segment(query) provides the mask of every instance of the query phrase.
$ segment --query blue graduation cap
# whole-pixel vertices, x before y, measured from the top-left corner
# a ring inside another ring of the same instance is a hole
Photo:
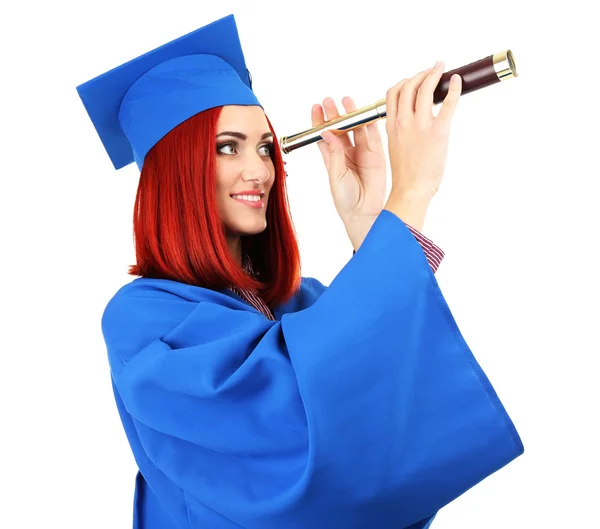
[[[178,125],[201,111],[223,105],[260,105],[252,89],[250,74],[246,66],[234,16],[229,15],[136,58],[78,86],[77,91],[115,168],[119,169],[135,161],[141,170],[146,154],[161,138]]]

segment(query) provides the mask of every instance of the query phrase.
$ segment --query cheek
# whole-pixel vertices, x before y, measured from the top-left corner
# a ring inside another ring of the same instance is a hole
[[[272,188],[275,182],[276,176],[276,172],[274,163],[272,161],[268,164],[268,168],[270,176],[270,177],[267,183],[268,189]]]
[[[225,161],[218,159],[216,166],[216,173],[215,177],[216,185],[216,189],[219,194],[229,192],[235,180],[235,168],[230,164]]]

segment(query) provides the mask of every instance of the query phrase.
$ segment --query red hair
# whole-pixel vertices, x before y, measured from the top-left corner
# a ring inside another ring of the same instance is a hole
[[[228,248],[224,225],[219,214],[216,197],[216,137],[217,123],[222,106],[199,113],[173,129],[148,152],[142,168],[135,201],[134,228],[136,264],[129,267],[129,274],[145,277],[168,279],[215,290],[231,287],[256,291],[271,308],[291,298],[300,286],[300,254],[287,199],[284,164],[279,144],[271,123],[267,120],[274,137],[274,155],[275,177],[266,213],[267,227],[263,232],[250,236],[242,236],[242,251],[250,257],[254,270],[260,274],[258,279],[252,278],[237,264]]]

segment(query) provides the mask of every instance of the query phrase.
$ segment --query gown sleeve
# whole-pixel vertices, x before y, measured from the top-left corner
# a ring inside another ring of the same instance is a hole
[[[433,241],[426,237],[419,231],[406,223],[407,227],[419,243],[422,248],[433,271],[434,274],[439,267],[445,255],[441,248],[434,243]],[[354,249],[353,256],[356,252]]]
[[[311,305],[271,322],[258,313],[227,304],[217,293],[194,297],[172,289],[133,283],[121,289],[107,305],[102,321],[115,392],[129,423],[128,436],[141,471],[171,510],[181,510],[191,527],[202,527],[205,520],[227,520],[228,526],[255,529],[295,528],[393,529],[426,527],[439,509],[520,455],[524,449],[511,420],[461,334],[419,244],[399,218],[384,209],[356,254]]]

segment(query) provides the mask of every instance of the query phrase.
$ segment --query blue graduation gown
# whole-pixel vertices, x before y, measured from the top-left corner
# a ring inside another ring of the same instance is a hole
[[[226,289],[220,292],[166,280],[139,278],[121,288],[107,304],[102,320],[117,407],[140,472],[136,478],[135,527],[139,529],[322,529],[424,529],[439,509],[523,453],[523,445],[505,409],[462,336],[420,246],[400,218],[383,209],[360,248],[327,288],[313,278],[303,278],[300,290],[290,301],[273,310],[277,321],[271,321]]]

